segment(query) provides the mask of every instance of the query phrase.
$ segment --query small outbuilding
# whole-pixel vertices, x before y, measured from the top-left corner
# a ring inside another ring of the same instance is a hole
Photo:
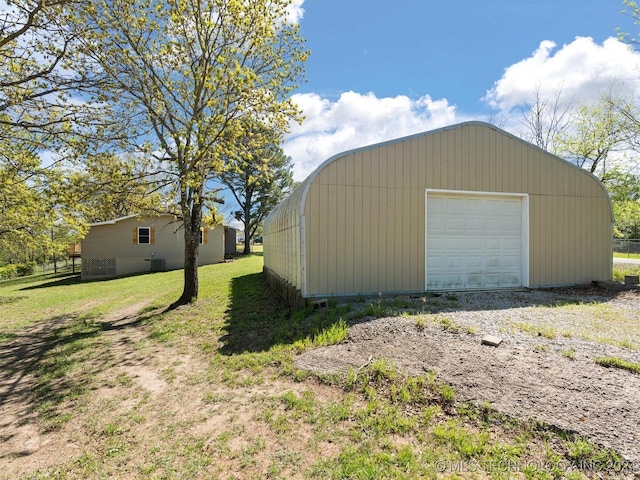
[[[315,297],[367,294],[544,287],[583,284],[611,279],[613,214],[609,197],[601,182],[589,172],[491,125],[480,122],[468,122],[339,154],[322,163],[297,189],[274,210],[264,222],[264,269],[271,285],[296,305]]]
[[[224,226],[225,246],[225,257],[229,258],[235,256],[237,253],[237,229],[229,226]]]
[[[184,237],[181,223],[172,215],[148,216],[131,215],[113,220],[91,224],[88,233],[82,241],[82,279],[106,278],[143,272],[173,270],[184,267]],[[215,228],[202,228],[200,236],[199,265],[218,263],[224,261],[224,228],[219,226]]]

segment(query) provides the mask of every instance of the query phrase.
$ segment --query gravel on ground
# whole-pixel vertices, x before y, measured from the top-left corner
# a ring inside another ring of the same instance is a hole
[[[335,373],[362,366],[373,359],[386,358],[409,374],[421,375],[433,370],[441,380],[453,385],[457,401],[484,404],[488,401],[496,410],[513,417],[539,420],[558,428],[575,433],[603,446],[615,449],[630,461],[640,462],[640,375],[624,370],[603,367],[595,362],[596,357],[611,356],[640,364],[640,294],[639,290],[614,292],[595,288],[577,288],[498,292],[462,293],[427,299],[425,309],[435,313],[422,316],[403,315],[362,319],[350,327],[348,340],[340,344],[310,351],[299,356],[295,363],[298,368],[324,373]],[[501,337],[503,341],[498,347],[481,345],[481,338],[488,334]]]

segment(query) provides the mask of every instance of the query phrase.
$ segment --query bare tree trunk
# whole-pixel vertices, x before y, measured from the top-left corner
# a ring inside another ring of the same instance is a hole
[[[182,295],[168,308],[171,309],[194,302],[197,299],[199,287],[198,276],[198,264],[200,237],[200,232],[202,217],[202,195],[204,188],[204,184],[195,192],[183,192],[181,200],[183,216],[184,242],[185,242],[184,255],[184,283]]]
[[[197,299],[199,283],[198,278],[199,235],[199,228],[194,240],[194,232],[188,232],[189,228],[185,225],[185,247],[184,270],[184,281],[183,292],[180,298],[175,302],[176,306],[193,302]]]
[[[245,229],[244,246],[243,254],[249,254],[251,253],[250,244],[250,238],[248,234]]]
[[[243,254],[247,255],[251,253],[250,246],[251,237],[250,226],[250,202],[245,200],[244,211],[244,249]]]

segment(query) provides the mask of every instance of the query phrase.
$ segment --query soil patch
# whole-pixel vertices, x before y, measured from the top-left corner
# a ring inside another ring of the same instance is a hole
[[[420,375],[433,370],[442,380],[454,386],[457,401],[481,404],[488,402],[497,410],[512,417],[537,419],[559,428],[577,433],[598,444],[616,449],[632,462],[640,460],[640,376],[627,371],[601,367],[593,359],[607,354],[640,363],[638,350],[585,339],[566,330],[569,320],[577,316],[583,324],[590,322],[610,323],[609,335],[621,337],[629,345],[636,345],[640,328],[629,334],[626,321],[639,325],[640,297],[637,292],[613,293],[587,290],[583,291],[552,290],[532,292],[456,294],[453,304],[440,309],[454,323],[446,328],[436,322],[417,322],[416,318],[399,316],[367,320],[351,326],[348,340],[342,344],[310,351],[300,356],[295,363],[298,368],[324,373],[334,373],[361,366],[373,359],[387,358],[410,374]],[[484,334],[500,335],[504,340],[499,347],[480,345]],[[514,330],[513,325],[526,321],[532,332]],[[542,332],[554,327],[558,333],[545,336],[535,334],[537,325]],[[616,311],[616,321],[606,317],[609,310]],[[572,307],[559,308],[569,300]]]

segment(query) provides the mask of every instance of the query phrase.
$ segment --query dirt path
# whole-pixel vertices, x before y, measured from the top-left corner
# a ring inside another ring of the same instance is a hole
[[[601,367],[593,361],[594,356],[604,353],[637,361],[638,352],[578,339],[550,339],[504,334],[505,340],[498,348],[481,345],[482,330],[475,334],[448,331],[437,325],[417,326],[415,321],[401,316],[368,321],[352,326],[347,343],[306,352],[296,360],[296,367],[324,373],[342,371],[365,364],[369,358],[387,358],[412,375],[434,370],[440,378],[454,386],[457,400],[478,403],[490,402],[495,409],[508,415],[521,418],[534,418],[563,429],[576,432],[601,445],[612,447],[625,455],[629,460],[640,461],[640,376],[623,370]],[[569,343],[575,355],[573,361],[548,345]],[[521,309],[509,315],[527,315],[530,321],[536,321],[531,310]],[[469,312],[459,312],[466,325],[474,324]],[[482,311],[482,317],[497,317],[503,313]],[[549,316],[549,309],[541,307],[539,315]],[[633,307],[639,310],[640,298],[635,297]],[[488,329],[485,321],[481,328]],[[456,318],[455,311],[450,316]]]
[[[10,341],[0,344],[0,480],[14,480],[20,478],[47,478],[62,473],[70,478],[117,478],[121,479],[194,477],[188,457],[206,478],[259,478],[269,464],[288,455],[300,455],[300,471],[304,470],[316,457],[302,457],[303,444],[291,446],[289,435],[284,439],[258,415],[262,410],[274,411],[274,399],[289,391],[299,393],[311,389],[326,401],[335,400],[336,394],[331,387],[284,381],[266,374],[257,384],[239,387],[215,380],[216,372],[212,371],[209,358],[183,344],[178,346],[149,339],[151,325],[141,324],[139,313],[146,303],[138,303],[100,319],[93,330],[95,342],[84,346],[86,358],[73,371],[50,384],[58,404],[49,405],[35,393],[42,367],[50,358],[53,350],[71,345],[73,334],[54,334],[73,324],[75,318],[57,318],[22,331]],[[326,454],[337,454],[336,446],[322,441],[318,447]],[[41,406],[49,408],[59,425],[49,425]],[[310,439],[312,426],[303,425],[296,434]],[[204,462],[212,461],[210,466],[197,466],[199,449]],[[74,395],[76,386],[88,386],[78,397]],[[242,464],[254,451],[251,463]]]
[[[39,468],[45,469],[78,454],[83,446],[60,434],[60,430],[53,425],[43,428],[43,411],[38,411],[34,403],[38,385],[37,376],[42,374],[42,368],[49,360],[49,355],[53,350],[62,348],[69,339],[56,337],[53,332],[60,331],[74,323],[74,317],[64,317],[36,324],[22,331],[9,342],[0,345],[0,460],[2,467],[0,478],[16,478],[21,472],[25,472],[24,464],[28,463],[33,471]],[[105,374],[115,365],[120,364],[142,380],[143,387],[158,389],[157,375],[145,373],[144,362],[131,346],[143,336],[135,326],[138,317],[137,313],[147,302],[132,305],[101,320],[99,330],[103,329],[104,343],[109,348],[97,348],[86,372],[73,379],[81,383],[81,375],[98,376]],[[91,398],[98,401],[105,392],[99,385],[105,382],[99,382]],[[74,410],[73,400],[62,402],[59,410]],[[64,383],[64,378],[57,383]]]

